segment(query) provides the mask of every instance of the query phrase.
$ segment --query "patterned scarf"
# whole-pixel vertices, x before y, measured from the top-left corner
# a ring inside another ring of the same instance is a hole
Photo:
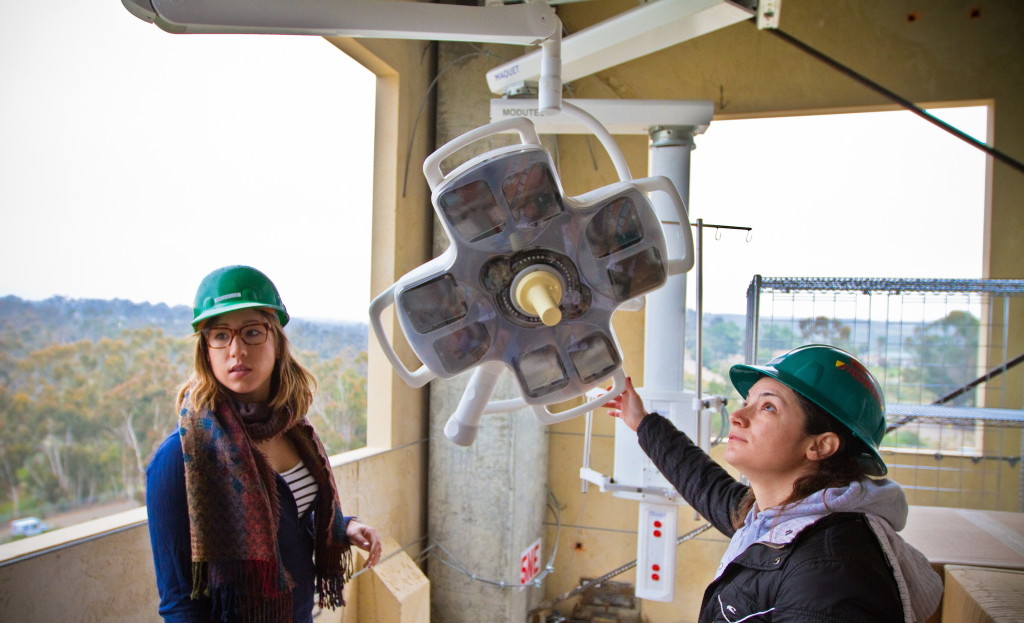
[[[287,413],[272,412],[263,405],[235,405],[222,401],[216,412],[192,410],[186,395],[180,411],[179,433],[183,449],[192,552],[193,600],[209,594],[214,603],[215,611],[232,613],[233,618],[248,623],[290,622],[292,609],[291,589],[295,585],[280,561],[277,539],[279,511],[276,476],[267,458],[252,447],[252,442],[265,440],[282,433],[287,435],[318,484],[320,493],[313,508],[315,515],[314,557],[320,608],[344,606],[343,585],[351,575],[352,558],[332,473],[324,448],[308,420],[303,418],[287,429],[291,419]]]

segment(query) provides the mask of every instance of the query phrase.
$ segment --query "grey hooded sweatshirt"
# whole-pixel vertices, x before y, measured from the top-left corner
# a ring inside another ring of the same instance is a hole
[[[716,578],[728,564],[751,545],[758,542],[776,545],[783,545],[792,542],[802,530],[831,513],[842,512],[864,513],[892,568],[900,593],[906,622],[923,621],[936,610],[941,600],[943,588],[941,579],[924,556],[896,533],[905,527],[909,508],[902,487],[888,479],[875,480],[865,479],[841,488],[825,489],[793,504],[761,510],[755,506],[748,514],[742,527],[733,535],[716,573]]]

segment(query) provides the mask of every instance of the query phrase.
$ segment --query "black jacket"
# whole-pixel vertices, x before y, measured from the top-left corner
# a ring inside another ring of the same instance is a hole
[[[804,529],[793,542],[779,547],[759,542],[750,546],[727,566],[705,591],[699,618],[700,623],[725,622],[794,622],[837,623],[904,622],[903,607],[895,578],[877,539],[861,513],[834,513]],[[637,429],[640,445],[667,479],[694,508],[722,533],[730,537],[735,533],[730,516],[748,490],[661,415],[649,414]]]

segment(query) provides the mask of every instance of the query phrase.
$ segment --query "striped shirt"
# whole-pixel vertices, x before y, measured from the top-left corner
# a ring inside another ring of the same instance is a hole
[[[294,497],[298,511],[298,516],[303,517],[306,511],[312,503],[318,492],[318,484],[304,463],[300,461],[298,465],[280,474],[288,485]]]

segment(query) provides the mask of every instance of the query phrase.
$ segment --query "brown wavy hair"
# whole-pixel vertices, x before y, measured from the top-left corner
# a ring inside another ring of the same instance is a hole
[[[797,479],[793,485],[793,490],[781,506],[792,504],[824,489],[847,486],[851,483],[868,477],[867,467],[859,458],[868,451],[863,442],[855,438],[847,428],[823,409],[799,393],[794,391],[804,416],[804,434],[809,435],[816,435],[827,432],[835,433],[840,441],[838,450],[828,457],[817,462],[818,470]],[[752,489],[748,489],[733,514],[732,520],[734,528],[739,529],[743,524],[745,518],[756,501]]]
[[[277,353],[271,383],[271,398],[268,406],[275,411],[283,409],[292,414],[292,421],[289,425],[305,417],[317,387],[316,378],[291,355],[289,341],[276,314],[260,308],[260,313],[272,327]],[[207,409],[214,410],[231,396],[229,391],[216,379],[207,356],[208,345],[201,327],[193,336],[196,340],[193,361],[193,374],[179,390],[176,401],[177,410],[180,411],[186,394],[191,408],[199,410]]]

